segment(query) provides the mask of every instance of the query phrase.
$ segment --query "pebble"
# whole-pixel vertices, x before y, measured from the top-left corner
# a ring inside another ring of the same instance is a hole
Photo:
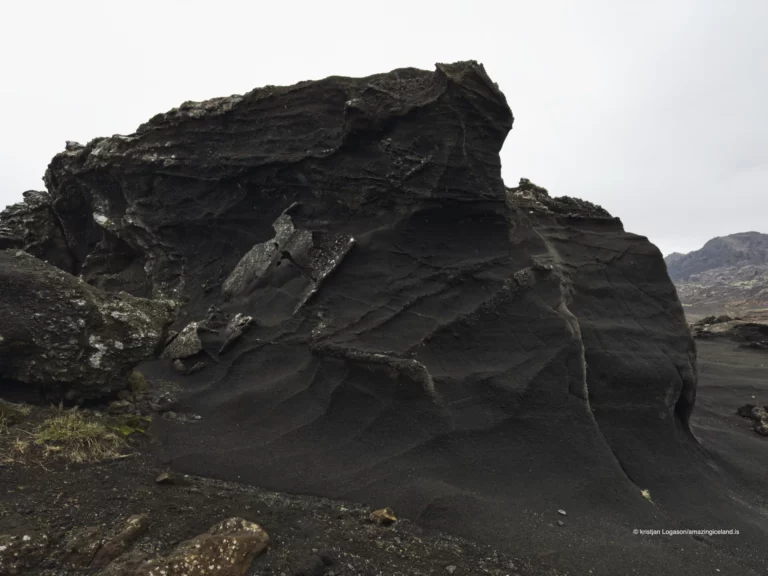
[[[454,565],[449,565],[445,567],[446,572],[447,572],[452,575],[457,569],[458,568]]]
[[[560,515],[566,516],[567,514],[566,510],[560,509],[557,511]]]
[[[154,481],[158,484],[174,484],[175,482],[174,478],[168,473],[161,473]]]

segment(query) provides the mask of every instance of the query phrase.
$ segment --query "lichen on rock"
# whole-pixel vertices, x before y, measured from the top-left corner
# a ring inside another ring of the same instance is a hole
[[[239,518],[230,518],[215,525],[207,532],[180,544],[167,556],[150,560],[135,566],[130,557],[112,564],[103,572],[101,576],[155,576],[161,574],[167,576],[244,576],[255,558],[264,552],[269,544],[269,536],[263,528],[256,523]]]
[[[126,377],[137,364],[156,355],[177,310],[175,302],[146,300],[126,294],[106,294],[77,278],[23,252],[0,250],[0,314],[3,318],[3,337],[0,343],[0,377],[33,387],[40,387],[45,392],[66,394],[71,398],[93,398],[107,395],[124,387]]]

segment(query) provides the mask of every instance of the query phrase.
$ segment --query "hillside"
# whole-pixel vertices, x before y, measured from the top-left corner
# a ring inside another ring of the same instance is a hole
[[[669,274],[676,286],[687,315],[693,319],[711,314],[728,313],[742,315],[752,315],[768,307],[768,235],[756,232],[745,232],[712,239],[699,250],[686,254],[672,253],[665,258]]]

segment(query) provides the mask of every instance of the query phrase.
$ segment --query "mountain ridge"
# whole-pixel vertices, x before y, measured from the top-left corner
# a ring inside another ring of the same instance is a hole
[[[694,318],[711,314],[723,314],[750,315],[768,307],[768,234],[751,231],[712,238],[699,249],[686,254],[672,253],[665,257],[669,276],[675,284],[679,296],[688,316]]]

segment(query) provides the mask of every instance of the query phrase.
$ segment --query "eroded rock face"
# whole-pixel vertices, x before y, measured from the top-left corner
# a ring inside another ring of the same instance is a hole
[[[347,246],[349,232],[331,224],[330,215],[338,223],[361,211],[373,217],[385,206],[405,215],[415,203],[443,200],[458,202],[499,199],[499,160],[497,152],[513,120],[502,94],[477,64],[440,65],[436,74],[410,68],[362,79],[333,78],[286,88],[266,87],[242,96],[185,104],[140,126],[135,134],[95,140],[84,146],[72,146],[54,158],[45,177],[70,248],[86,279],[107,286],[118,286],[140,296],[198,297],[201,286],[226,295],[238,294],[251,273],[272,260],[272,248],[258,248],[266,242],[277,242],[281,254],[288,239],[302,252],[317,252],[313,277],[322,276],[330,260]],[[294,203],[298,216],[291,223],[278,217]],[[255,137],[253,128],[256,117],[270,120]],[[204,144],[188,130],[209,133],[209,141]],[[476,124],[479,130],[462,130],[464,120]],[[189,147],[190,137],[202,145]],[[372,177],[360,179],[369,170]]]
[[[516,547],[540,547],[541,537],[519,509],[538,515],[552,509],[553,493],[571,513],[604,526],[659,524],[638,486],[675,511],[681,493],[710,469],[698,467],[697,447],[687,428],[696,390],[695,348],[660,252],[643,237],[625,232],[620,221],[598,206],[568,197],[555,198],[528,180],[508,189],[501,179],[499,152],[514,119],[503,95],[478,63],[439,64],[434,72],[406,69],[360,79],[338,78],[255,90],[245,95],[190,104],[152,118],[132,135],[98,139],[57,155],[45,178],[70,249],[88,283],[141,296],[170,296],[183,302],[177,338],[156,370],[191,384],[183,408],[203,416],[193,428],[168,420],[159,423],[173,465],[186,471],[252,482],[270,488],[387,503],[406,517],[490,540],[514,532]]]
[[[700,339],[717,338],[730,339],[745,347],[763,350],[768,350],[768,324],[765,320],[759,321],[754,321],[724,315],[718,317],[712,316],[706,317],[690,325],[691,331],[694,337]]]
[[[74,277],[20,250],[0,250],[0,316],[3,320],[0,329],[0,378],[49,391],[66,392],[70,398],[89,398],[103,396],[126,385],[125,379],[140,361],[154,357],[164,341],[167,328],[176,315],[175,303],[168,301],[150,301],[123,294],[106,294]]]
[[[59,221],[52,208],[50,195],[46,192],[28,191],[23,193],[24,201],[8,207],[0,214],[0,249],[19,248],[67,272],[74,272],[75,261],[69,250]]]

